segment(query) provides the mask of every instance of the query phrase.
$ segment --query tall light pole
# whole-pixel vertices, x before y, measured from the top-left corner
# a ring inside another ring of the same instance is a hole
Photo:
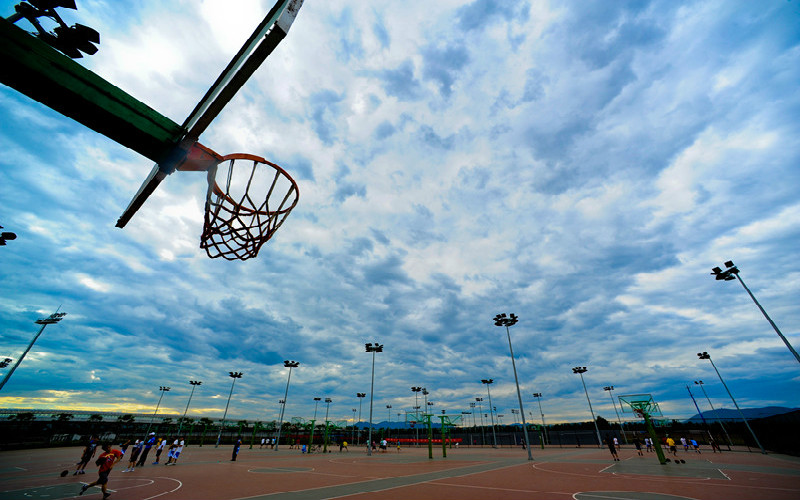
[[[602,440],[597,423],[589,397],[583,377],[583,373],[587,372],[587,367],[573,367],[573,373],[579,374],[581,378],[589,406],[593,421],[596,430],[598,441],[598,447],[602,446]]]
[[[543,437],[542,448],[544,448],[544,439],[547,437],[545,420],[544,415],[542,410],[541,401],[542,393],[533,393],[532,396],[536,398],[537,398],[542,422],[543,433]]]
[[[743,413],[740,409],[737,403],[729,389],[722,378],[720,373],[713,362],[710,355],[707,352],[697,353],[700,360],[706,359],[710,361],[712,366],[715,370],[722,383],[729,395],[746,426],[763,454],[766,454],[766,452],[753,431]]]
[[[415,418],[418,419],[420,415],[418,415],[420,407],[418,401],[418,394],[422,391],[422,387],[413,386],[415,387],[411,387],[412,392],[414,392],[415,396],[415,404],[414,408],[415,412]],[[415,422],[414,429],[415,427],[415,436],[416,446],[419,447],[418,428]]]
[[[366,396],[366,393],[357,393],[357,397],[359,400],[358,421],[359,425],[361,421],[361,413],[363,400]],[[360,445],[360,429],[358,430],[357,439],[357,445]]]
[[[143,441],[146,442],[150,432],[151,427],[160,406],[164,393],[170,391],[170,387],[160,386],[159,389],[161,392],[156,408],[152,417],[148,425]]]
[[[376,352],[383,352],[383,345],[376,343],[375,344],[371,343],[365,343],[366,353],[372,353],[372,372],[371,383],[370,402],[369,425],[367,455],[371,457],[372,447],[372,426],[373,408],[374,386],[374,378],[375,356]]]
[[[178,439],[181,435],[182,426],[185,420],[191,400],[193,396],[194,391],[197,386],[202,385],[202,381],[196,381],[190,380],[189,382],[192,387],[189,399],[188,399],[184,414],[179,424],[179,428],[177,434]]]
[[[473,424],[473,428],[477,427],[476,422],[475,413],[475,409],[477,405],[474,401],[469,403],[470,408],[470,412],[472,415]]]
[[[327,454],[328,435],[329,423],[328,419],[330,403],[332,402],[332,398],[326,397],[324,401],[327,404],[325,420],[325,432],[324,437],[323,452]]]
[[[514,313],[510,313],[507,317],[505,313],[495,315],[494,320],[495,326],[504,327],[506,328],[510,352],[518,397],[519,409],[521,416],[526,445],[528,460],[533,460],[523,406],[516,368],[514,355],[510,335],[509,327],[514,325],[518,322],[518,318]]]
[[[625,431],[618,412],[612,392],[614,390],[614,386],[605,386],[603,390],[608,391],[612,401],[612,405],[614,406],[616,416],[622,432],[625,444],[628,444]]]
[[[316,425],[316,421],[318,404],[321,399],[320,397],[314,397],[313,399],[315,402],[315,407],[314,416],[312,421],[312,425],[310,435],[308,448],[310,454],[311,448],[313,444],[313,438]]]
[[[283,400],[280,414],[279,425],[277,433],[276,443],[274,449],[276,452],[279,446],[282,428],[282,424],[285,412],[286,403],[288,395],[289,384],[291,378],[292,368],[300,366],[298,361],[284,360],[284,367],[289,368],[289,372],[285,392],[285,396]]]
[[[223,431],[228,410],[232,394],[234,389],[235,383],[237,379],[242,378],[243,372],[229,372],[229,376],[233,379],[226,405],[222,421],[222,424],[219,431],[217,440],[215,446],[215,448],[219,446],[221,439],[221,435]]]
[[[481,427],[482,441],[481,445],[483,448],[484,442],[485,444],[485,440],[484,419],[483,421],[484,415],[482,409],[482,404],[483,398],[477,397],[475,399],[478,405]]]
[[[430,394],[424,386],[422,389],[422,393],[424,397],[424,400],[426,411],[428,411],[428,401],[427,396]]]
[[[771,319],[741,278],[739,269],[732,261],[728,261],[723,264],[728,268],[724,271],[718,267],[713,268],[711,274],[714,275],[716,280],[729,281],[737,279],[741,284],[767,320],[798,362],[800,362],[800,355],[781,332],[775,323]]]
[[[708,403],[712,410],[712,412],[716,412],[709,397],[704,388],[704,384],[702,380],[699,381],[694,381],[695,384],[700,386],[703,393],[706,398]],[[721,418],[716,418],[725,434],[727,439],[729,448],[732,446],[732,442],[723,423]],[[701,415],[702,417],[702,412]]]
[[[356,416],[357,409],[352,407],[353,416],[353,424],[351,430],[351,444],[356,444],[355,441],[355,436]]]
[[[46,326],[50,324],[56,324],[68,313],[59,313],[57,308],[57,311],[46,318],[36,320],[35,323],[42,326],[32,339],[24,351],[11,368],[5,375],[0,383],[0,391],[3,388],[14,372],[31,349],[36,341],[43,332]]]
[[[490,386],[493,382],[493,379],[482,379],[481,382],[486,385],[489,402],[489,407],[491,420],[493,439],[493,448],[497,448],[496,431],[495,433],[494,417],[493,408],[491,400],[490,390]]]
[[[389,435],[389,431],[391,423],[391,413],[392,405],[386,405],[388,415],[387,434],[387,438]]]

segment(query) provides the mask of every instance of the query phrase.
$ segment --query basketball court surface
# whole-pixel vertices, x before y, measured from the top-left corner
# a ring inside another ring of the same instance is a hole
[[[285,447],[278,451],[243,446],[236,462],[230,460],[231,447],[187,446],[177,466],[148,465],[129,473],[122,472],[128,463],[124,460],[111,472],[108,486],[112,499],[145,500],[182,500],[287,499],[297,500],[346,499],[483,499],[636,499],[657,500],[680,499],[800,499],[800,458],[737,451],[720,454],[679,452],[678,457],[686,462],[661,465],[653,452],[639,458],[631,446],[620,451],[621,462],[613,462],[606,448],[534,448],[534,462],[528,461],[524,449],[465,448],[448,450],[447,459],[434,447],[434,460],[429,460],[427,447],[409,448],[366,456],[363,448],[351,447],[349,452],[339,453],[337,445],[331,453],[307,455]],[[53,500],[77,498],[82,485],[96,480],[98,467],[88,466],[86,475],[72,476],[82,448],[66,448],[8,451],[0,453],[0,500],[44,499]],[[103,497],[99,488],[90,488],[81,498],[96,500]],[[67,468],[71,472],[64,478],[58,474]]]

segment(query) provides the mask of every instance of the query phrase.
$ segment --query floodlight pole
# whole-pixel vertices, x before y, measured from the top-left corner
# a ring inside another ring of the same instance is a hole
[[[285,395],[283,401],[280,414],[278,431],[275,445],[274,450],[277,451],[280,442],[282,427],[285,411],[286,403],[288,395],[289,384],[291,378],[292,368],[299,366],[299,362],[295,361],[285,360],[283,366],[289,368],[289,372],[285,391]]]
[[[581,378],[589,406],[593,421],[596,430],[598,441],[598,447],[602,447],[602,440],[594,413],[585,383],[583,376],[583,373],[587,372],[587,367],[573,367],[573,373],[579,374]]]
[[[482,379],[481,382],[486,385],[489,402],[489,408],[491,420],[492,429],[493,437],[493,448],[497,448],[497,442],[494,421],[494,417],[493,408],[491,400],[490,390],[490,386],[493,382],[493,379]]]
[[[372,456],[372,427],[373,407],[374,385],[374,378],[375,356],[376,352],[383,352],[383,345],[381,345],[376,342],[375,344],[369,343],[365,343],[366,353],[373,353],[372,360],[372,370],[371,383],[370,402],[369,425],[367,455]]]
[[[609,392],[615,411],[623,436],[626,445],[628,443],[626,435],[623,424],[621,421],[613,396],[612,391],[614,390],[614,386],[605,386],[604,390]]]
[[[778,335],[800,364],[800,355],[793,347],[767,313],[744,282],[740,275],[740,270],[731,260],[724,263],[727,268],[724,272],[718,267],[713,268],[711,274],[714,275],[716,280],[728,281],[737,279],[746,291]]]
[[[325,420],[325,430],[323,448],[323,453],[327,453],[328,435],[329,425],[329,421],[328,419],[330,403],[332,402],[332,399],[326,396],[325,401],[327,405]]]
[[[699,359],[708,359],[716,372],[722,383],[729,395],[746,426],[763,454],[767,453],[756,436],[749,423],[741,410],[732,394],[722,378],[720,373],[713,362],[710,355],[706,352],[697,353]]]
[[[422,389],[423,388],[415,386],[410,388],[415,395],[415,406],[414,408],[416,417],[418,418],[419,409],[420,409],[418,402],[418,396]],[[415,422],[414,429],[415,427],[415,443],[418,448],[419,445],[418,427]]]
[[[483,417],[484,417],[482,409],[482,404],[483,398],[476,397],[475,399],[478,404],[480,421],[481,423],[481,428],[482,438],[481,447],[483,447],[485,443],[485,435],[484,422]]]
[[[353,424],[351,430],[351,444],[356,445],[355,440],[356,414],[357,410],[354,408],[352,409],[353,415]]]
[[[547,432],[544,415],[542,410],[541,401],[542,393],[533,393],[532,395],[537,398],[538,403],[540,410],[543,432],[542,431],[543,436],[542,443],[542,449],[544,449],[544,441],[547,436]]]
[[[387,437],[391,436],[390,435],[389,428],[390,430],[391,420],[391,413],[392,405],[386,405],[388,416],[387,433]]]
[[[170,391],[170,387],[160,386],[159,389],[161,392],[156,408],[146,430],[145,435],[143,442],[146,442],[150,432],[151,427],[160,406],[164,393]]]
[[[24,352],[19,357],[12,367],[5,375],[0,383],[0,391],[3,388],[14,372],[21,363],[24,358],[31,349],[36,341],[43,332],[46,326],[50,324],[56,324],[68,313],[59,313],[60,305],[56,312],[45,318],[36,320],[35,323],[42,325],[39,330],[29,343]]]
[[[314,417],[312,423],[309,441],[308,450],[310,454],[313,444],[313,438],[316,424],[316,420],[318,404],[321,399],[320,397],[314,397],[315,405]]]
[[[233,390],[234,391],[235,381],[243,376],[243,372],[229,372],[229,376],[233,379],[226,405],[221,426],[219,431],[217,440],[214,448],[218,447],[221,441],[221,435],[224,429],[225,422]]]
[[[518,318],[514,313],[510,313],[507,317],[505,313],[494,316],[495,326],[504,326],[506,329],[515,380],[518,397],[519,408],[522,420],[523,430],[528,458],[528,460],[533,460],[525,415],[519,385],[510,333],[509,327],[514,325],[518,322]]]
[[[710,427],[707,422],[694,397],[693,394],[690,389],[689,385],[687,383],[686,387],[688,391],[693,402],[704,425],[708,427]]]
[[[357,398],[359,398],[358,422],[359,424],[361,420],[361,413],[363,398],[367,397],[366,396],[366,393],[357,393]],[[360,429],[358,430],[357,439],[357,445],[360,445]]]
[[[704,384],[702,380],[698,381],[694,381],[695,384],[700,386],[703,393],[706,398],[708,403],[712,410],[712,412],[715,412],[713,405],[707,393],[704,388]],[[732,445],[732,441],[723,423],[721,418],[717,417],[716,420],[717,420],[726,436],[728,443],[728,449],[730,449]]]
[[[182,426],[185,420],[188,409],[193,396],[194,391],[197,386],[202,385],[202,381],[196,381],[190,380],[189,382],[192,387],[189,399],[188,399],[184,414],[179,424],[179,428],[177,432],[177,437],[179,438],[181,434]]]

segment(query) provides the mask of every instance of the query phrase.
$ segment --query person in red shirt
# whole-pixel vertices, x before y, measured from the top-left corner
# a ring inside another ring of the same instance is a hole
[[[93,486],[100,485],[103,493],[103,500],[107,499],[111,495],[107,491],[108,476],[115,464],[121,460],[123,456],[121,451],[111,448],[109,444],[105,443],[101,446],[104,452],[98,457],[95,463],[99,466],[98,474],[99,476],[95,482],[82,486],[79,495],[81,495],[88,489]]]

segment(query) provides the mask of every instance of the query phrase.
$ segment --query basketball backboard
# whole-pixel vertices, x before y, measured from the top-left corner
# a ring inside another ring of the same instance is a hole
[[[651,394],[633,394],[631,395],[622,395],[618,396],[620,407],[623,413],[632,413],[643,418],[640,412],[644,412],[651,416],[663,416],[660,410],[658,403],[655,402]]]
[[[14,24],[21,17],[0,18],[0,82],[108,137],[153,161],[155,165],[116,223],[117,227],[123,228],[165,177],[177,170],[193,170],[210,171],[224,158],[199,143],[200,136],[238,91],[286,36],[304,0],[278,0],[183,123],[179,125],[116,86],[83,67],[39,37],[34,36]],[[273,215],[273,211],[261,212],[242,207],[237,203],[234,210],[247,210],[259,216]],[[297,186],[287,174],[291,195],[296,203]],[[285,204],[280,214],[285,216],[295,204]],[[214,186],[210,177],[209,194]],[[28,0],[27,7],[35,3]],[[246,252],[247,258],[255,255]],[[281,168],[278,174],[286,174]]]

